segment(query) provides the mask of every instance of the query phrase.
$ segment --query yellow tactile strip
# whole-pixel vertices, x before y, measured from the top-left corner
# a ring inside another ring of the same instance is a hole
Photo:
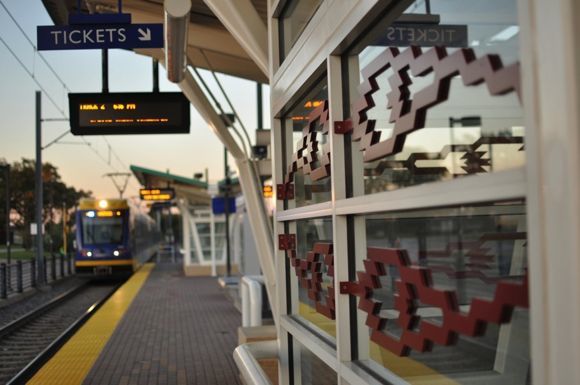
[[[95,362],[123,316],[147,279],[155,264],[147,263],[140,269],[114,294],[108,300],[79,330],[36,374],[27,384],[52,385],[73,385],[81,384]]]

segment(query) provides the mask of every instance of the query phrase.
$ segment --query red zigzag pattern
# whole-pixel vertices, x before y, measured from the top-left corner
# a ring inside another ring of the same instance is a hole
[[[504,68],[499,55],[486,55],[478,59],[472,49],[461,49],[449,55],[444,47],[434,47],[424,52],[418,47],[412,46],[401,53],[397,48],[389,47],[362,71],[365,80],[359,88],[362,97],[352,105],[353,140],[360,141],[360,148],[364,153],[365,162],[373,161],[402,151],[406,136],[414,131],[424,127],[427,109],[448,99],[451,81],[454,76],[460,75],[465,86],[472,86],[485,83],[491,95],[500,95],[515,91],[521,99],[519,62]],[[394,129],[391,137],[381,142],[381,133],[375,130],[376,121],[368,118],[366,112],[375,106],[373,95],[379,88],[376,78],[391,67],[394,73],[389,77],[390,91],[387,95],[388,104],[387,108],[391,109],[389,122],[394,123]],[[412,83],[409,71],[415,78],[434,73],[434,80],[431,85],[415,93],[412,99],[409,87]]]

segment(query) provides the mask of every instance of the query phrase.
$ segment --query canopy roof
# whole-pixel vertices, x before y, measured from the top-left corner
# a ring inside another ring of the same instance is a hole
[[[219,20],[204,3],[203,0],[192,0],[188,41],[188,55],[193,65],[199,68],[212,69],[218,72],[267,84],[268,79],[227,30]],[[122,4],[122,13],[131,13],[133,23],[164,23],[163,0],[124,0]],[[77,12],[77,0],[41,0],[56,26],[68,24],[68,17],[69,13]],[[112,13],[117,12],[118,0],[83,0],[81,12],[86,13]],[[267,25],[267,0],[251,0],[260,17]],[[162,49],[147,49],[145,50],[136,50],[136,52],[159,59],[163,57]]]
[[[209,205],[211,202],[211,198],[207,191],[208,186],[207,183],[197,179],[175,175],[168,172],[163,172],[145,168],[139,166],[131,165],[130,169],[142,185],[149,188],[153,188],[174,187],[177,198],[183,198],[188,200],[190,205]]]

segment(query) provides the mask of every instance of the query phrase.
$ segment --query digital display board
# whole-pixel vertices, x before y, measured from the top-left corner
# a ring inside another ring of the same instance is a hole
[[[186,97],[180,92],[156,92],[152,93],[69,93],[69,104],[71,131],[73,135],[113,135],[136,134],[163,134],[190,133],[190,104]]]
[[[150,189],[140,189],[139,194],[140,192],[140,198],[145,201],[168,201],[172,200],[175,196],[175,190],[172,188],[152,188]]]
[[[264,185],[263,188],[263,197],[265,198],[269,198],[273,197],[273,189],[272,185]]]

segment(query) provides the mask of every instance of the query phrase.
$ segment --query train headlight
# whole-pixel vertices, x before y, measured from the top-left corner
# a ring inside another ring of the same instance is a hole
[[[87,251],[86,255],[88,256],[86,257],[92,257],[92,255],[93,255],[91,251]]]
[[[102,209],[106,209],[108,207],[108,203],[107,200],[100,200],[99,203],[99,207]]]
[[[117,250],[114,250],[113,253],[114,256],[118,257],[120,254],[121,253]]]

